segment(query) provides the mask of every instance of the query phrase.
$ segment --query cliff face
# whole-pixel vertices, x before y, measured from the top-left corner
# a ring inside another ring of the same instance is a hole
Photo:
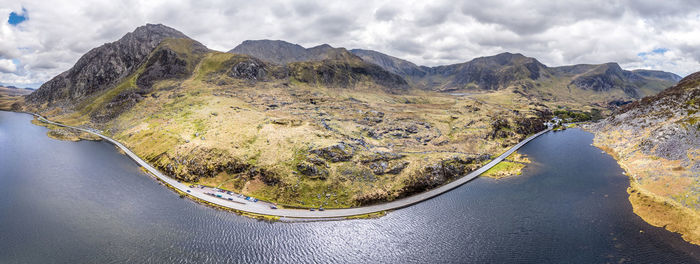
[[[147,24],[126,35],[114,42],[105,44],[88,52],[80,58],[72,68],[45,83],[36,91],[27,97],[27,102],[32,104],[55,103],[65,103],[86,98],[94,94],[110,88],[117,84],[124,78],[134,73],[158,44],[167,38],[189,38],[177,30],[161,25]]]
[[[683,233],[686,240],[700,244],[700,158],[700,72],[689,75],[676,85],[654,96],[647,97],[624,106],[614,115],[592,126],[596,136],[594,141],[595,145],[611,153],[627,171],[632,180],[631,199],[636,212],[647,221],[658,226],[666,226],[671,230]],[[658,208],[651,211],[647,208]]]

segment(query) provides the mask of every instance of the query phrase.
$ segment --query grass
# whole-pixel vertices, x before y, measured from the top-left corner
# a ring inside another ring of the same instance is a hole
[[[357,219],[374,219],[379,218],[385,216],[387,212],[385,211],[381,211],[379,212],[371,213],[367,214],[352,216],[346,217],[344,218],[350,220]]]
[[[49,129],[47,136],[54,139],[58,140],[69,141],[92,140],[101,140],[101,138],[92,134],[84,132],[47,123],[42,122],[35,118],[31,122],[31,123],[39,126],[43,126]]]
[[[521,170],[526,166],[524,164],[506,161],[502,161],[482,174],[480,175],[483,176],[498,179],[521,174]]]
[[[661,198],[654,194],[641,188],[636,182],[632,181],[630,186],[627,191],[630,194],[629,199],[633,207],[634,212],[652,225],[665,228],[670,231],[682,234],[683,239],[693,244],[700,245],[700,214],[681,205],[676,204],[665,199]]]

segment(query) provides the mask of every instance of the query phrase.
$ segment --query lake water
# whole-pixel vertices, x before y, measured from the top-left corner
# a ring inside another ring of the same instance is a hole
[[[548,133],[532,141],[520,150],[534,161],[520,176],[498,181],[486,178],[478,178],[448,193],[416,205],[391,212],[380,219],[294,223],[271,223],[252,219],[198,204],[175,193],[140,171],[135,163],[105,142],[67,142],[50,139],[45,135],[48,129],[30,124],[30,115],[0,111],[0,263],[217,263],[518,263],[700,263],[700,247],[684,242],[679,235],[648,225],[633,213],[625,191],[630,183],[614,159],[592,146],[592,135],[577,129]]]

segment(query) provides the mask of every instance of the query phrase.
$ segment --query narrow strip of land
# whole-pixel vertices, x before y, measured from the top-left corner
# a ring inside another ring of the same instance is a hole
[[[186,184],[165,175],[142,159],[118,141],[91,130],[53,122],[37,114],[31,113],[43,122],[58,126],[71,128],[93,134],[113,144],[125,152],[125,154],[156,177],[172,187],[199,199],[224,207],[245,212],[258,214],[292,218],[339,218],[373,213],[402,208],[430,199],[453,189],[477,177],[503,160],[531,140],[551,130],[551,127],[523,140],[484,166],[454,181],[434,189],[404,198],[381,204],[360,207],[339,209],[327,209],[323,211],[314,211],[299,209],[273,209],[268,204],[249,201],[240,196],[230,195],[213,195],[200,188],[193,188]]]

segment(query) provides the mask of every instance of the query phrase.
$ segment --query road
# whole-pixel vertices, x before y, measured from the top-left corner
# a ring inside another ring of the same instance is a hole
[[[339,209],[327,209],[323,211],[314,211],[298,209],[271,209],[268,203],[248,201],[236,195],[224,195],[220,198],[209,194],[212,189],[192,188],[186,184],[165,175],[142,159],[118,141],[91,130],[62,124],[50,121],[37,114],[29,113],[37,117],[40,121],[58,126],[71,128],[93,134],[113,144],[125,152],[125,154],[156,177],[172,187],[199,199],[224,207],[236,210],[258,214],[276,216],[288,218],[341,218],[397,209],[409,206],[432,198],[449,191],[475,178],[500,162],[524,145],[533,139],[551,130],[550,128],[531,136],[517,144],[484,166],[452,182],[434,189],[408,197],[381,204],[360,207]]]

